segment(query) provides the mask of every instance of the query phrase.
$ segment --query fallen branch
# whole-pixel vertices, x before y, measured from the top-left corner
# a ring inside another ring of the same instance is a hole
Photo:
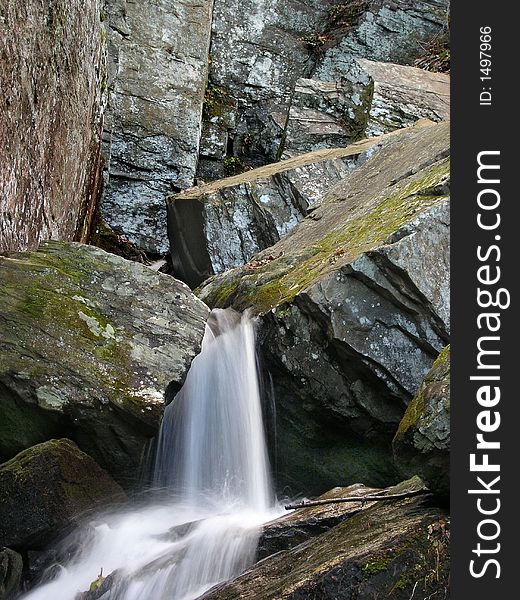
[[[352,496],[340,498],[327,499],[312,501],[303,501],[299,503],[284,506],[286,510],[319,506],[329,504],[357,502],[363,503],[376,501],[397,500],[422,495],[429,493],[427,490],[417,490],[415,491],[391,495],[378,495],[356,496]]]

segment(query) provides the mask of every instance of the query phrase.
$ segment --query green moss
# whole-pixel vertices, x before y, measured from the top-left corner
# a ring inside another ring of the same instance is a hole
[[[203,109],[203,119],[207,121],[214,117],[221,117],[225,111],[235,106],[236,104],[236,100],[228,90],[209,81],[208,82],[205,91]]]
[[[320,276],[333,269],[338,259],[343,263],[355,260],[359,256],[383,243],[418,213],[433,205],[440,198],[431,192],[449,173],[449,160],[445,159],[425,170],[421,175],[396,186],[396,192],[382,201],[368,212],[342,223],[327,235],[295,254],[273,261],[258,269],[248,271],[243,269],[229,272],[204,291],[203,299],[211,306],[225,306],[231,303],[238,309],[252,307],[257,312],[266,312],[275,306],[289,302],[301,291],[310,285]],[[233,295],[228,294],[226,290],[233,290]]]
[[[371,560],[365,564],[362,570],[363,578],[366,579],[371,577],[383,571],[387,570],[388,566],[392,560],[392,556],[384,556],[379,558]]]
[[[248,169],[242,160],[242,159],[236,156],[227,156],[223,162],[225,175],[228,177],[240,174]]]

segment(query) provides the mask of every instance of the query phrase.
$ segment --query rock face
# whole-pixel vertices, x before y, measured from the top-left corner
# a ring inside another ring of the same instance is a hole
[[[0,251],[35,249],[41,239],[52,238],[84,241],[88,234],[101,179],[100,164],[100,150],[103,106],[106,83],[103,31],[100,21],[100,6],[97,0],[85,3],[80,0],[54,0],[45,3],[17,0],[2,4],[0,11],[0,149]]]
[[[348,484],[357,480],[376,486],[396,480],[390,452],[390,441],[406,407],[441,349],[446,345],[449,333],[449,138],[449,123],[403,130],[390,139],[382,148],[329,192],[322,203],[285,238],[257,256],[249,264],[210,279],[198,293],[211,306],[249,308],[263,315],[262,346],[266,367],[273,377],[277,408],[278,484],[291,486],[293,492],[316,493],[334,484]]]
[[[47,544],[66,527],[76,522],[90,510],[108,507],[111,503],[124,501],[126,497],[120,486],[88,456],[82,452],[73,442],[67,439],[62,439],[45,442],[24,451],[0,466],[0,545],[4,544],[18,549],[39,548]]]
[[[14,551],[8,548],[4,548],[0,547],[0,600],[9,600],[18,590],[21,578],[23,565],[22,557]]]
[[[423,384],[408,407],[398,429],[393,441],[394,456],[401,472],[409,476],[413,474],[419,474],[433,492],[442,496],[448,496],[450,487],[449,475],[450,471],[450,350],[449,346],[442,351],[425,379]]]
[[[0,256],[0,292],[3,324],[0,345],[0,457],[5,460],[27,447],[50,438],[68,436],[120,481],[134,480],[144,444],[155,433],[162,414],[165,392],[170,396],[181,386],[192,359],[198,353],[208,311],[207,307],[194,297],[186,285],[140,264],[134,263],[90,246],[49,241],[37,252]]]
[[[367,127],[365,132],[367,136],[377,135],[412,125],[419,119],[426,118],[434,121],[449,120],[450,114],[450,76],[444,73],[433,73],[413,67],[358,59],[357,63],[369,74],[374,83],[374,90]]]
[[[211,49],[210,82],[206,96],[206,107],[198,173],[203,179],[218,179],[224,177],[226,160],[256,166],[270,162],[282,156],[287,157],[321,148],[341,146],[361,138],[366,127],[373,89],[372,77],[353,59],[357,57],[409,65],[422,54],[427,43],[447,26],[448,1],[440,0],[412,3],[406,0],[396,2],[355,0],[347,3],[310,0],[299,1],[215,0]]]
[[[174,0],[160,0],[151,4],[121,0],[107,0],[106,6],[110,67],[110,104],[106,126],[108,165],[108,177],[102,205],[102,214],[107,223],[144,251],[164,254],[167,250],[166,221],[164,196],[173,189],[181,189],[193,186],[200,138],[200,121],[207,74],[210,37],[212,0],[190,0],[180,3]]]
[[[419,496],[400,500],[353,505],[345,519],[327,531],[289,549],[285,549],[256,564],[248,571],[234,580],[204,595],[204,600],[291,599],[319,598],[325,600],[367,600],[375,598],[386,598],[409,600],[414,590],[418,598],[445,597],[449,586],[449,523],[444,512],[431,506],[426,496]],[[417,488],[413,480],[386,491],[397,493]],[[321,522],[321,509],[313,509],[315,523]],[[285,519],[298,521],[298,513]]]
[[[375,145],[382,142],[383,138],[357,142],[345,148],[318,151],[255,169],[242,174],[185,191],[168,199],[168,228],[173,267],[176,275],[191,286],[195,287],[210,276],[247,263],[258,252],[272,245],[289,232],[312,210],[320,203],[326,192],[366,159],[367,155]]]

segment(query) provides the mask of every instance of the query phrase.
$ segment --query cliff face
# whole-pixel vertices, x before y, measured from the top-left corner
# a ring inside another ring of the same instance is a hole
[[[107,0],[105,4],[109,45],[110,97],[106,126],[107,181],[102,209],[103,217],[108,224],[148,253],[167,253],[165,194],[173,190],[192,187],[194,179],[199,145],[201,116],[207,74],[213,0],[190,0],[180,3],[175,0],[162,0],[152,3],[130,2],[123,0]]]
[[[100,187],[100,139],[105,81],[104,56],[104,34],[100,19],[99,1],[65,0],[32,1],[14,0],[0,4],[0,251],[35,249],[41,239],[53,238],[84,241],[88,235],[93,211]]]

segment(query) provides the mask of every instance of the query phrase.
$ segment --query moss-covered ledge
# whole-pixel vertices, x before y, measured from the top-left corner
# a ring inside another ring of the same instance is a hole
[[[210,279],[195,292],[211,307],[232,306],[240,310],[249,308],[258,313],[265,313],[274,307],[288,302],[327,273],[354,261],[360,256],[384,244],[407,223],[448,196],[449,167],[449,123],[443,123],[434,126],[404,130],[394,136],[362,166],[331,190],[320,207],[305,219],[294,231],[272,247],[262,252],[246,265]]]

